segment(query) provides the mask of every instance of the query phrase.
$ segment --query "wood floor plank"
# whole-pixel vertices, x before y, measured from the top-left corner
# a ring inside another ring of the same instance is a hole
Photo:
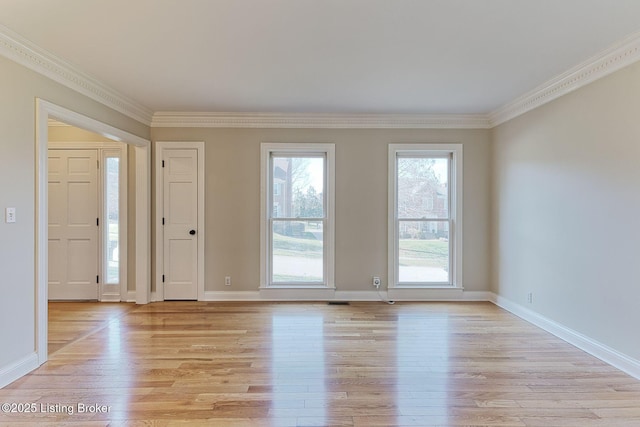
[[[28,425],[109,426],[429,426],[640,426],[640,382],[490,303],[355,303],[334,307],[323,303],[261,303],[164,302],[145,305],[85,303],[50,303],[50,360],[39,369],[0,390],[0,403],[74,407],[73,413],[49,411],[0,413],[0,426]],[[109,406],[109,411],[79,411],[79,405]]]

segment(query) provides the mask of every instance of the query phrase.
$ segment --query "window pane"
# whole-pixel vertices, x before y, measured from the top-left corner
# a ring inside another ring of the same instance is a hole
[[[106,284],[119,284],[119,278],[119,158],[106,158],[106,176],[105,185],[106,207],[107,226],[105,243],[106,242],[105,254],[107,270],[106,273]]]
[[[398,267],[400,283],[449,283],[449,221],[399,221],[399,254]]]
[[[308,221],[274,220],[272,236],[272,282],[323,283],[323,252],[323,221]]]
[[[448,218],[448,169],[449,163],[447,158],[403,157],[399,157],[397,161],[398,209],[398,218],[414,219],[423,218]]]
[[[324,218],[324,157],[288,157],[272,156],[272,218]]]

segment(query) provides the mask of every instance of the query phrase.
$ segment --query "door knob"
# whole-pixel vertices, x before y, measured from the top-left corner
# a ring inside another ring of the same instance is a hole
[[[190,236],[191,235],[195,235],[196,234],[196,230],[193,230],[193,229],[189,231]]]

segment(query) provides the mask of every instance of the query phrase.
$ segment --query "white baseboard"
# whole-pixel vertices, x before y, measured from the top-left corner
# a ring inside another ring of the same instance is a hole
[[[258,301],[262,300],[258,291],[205,291],[204,301]]]
[[[0,388],[2,388],[39,367],[38,360],[38,356],[35,351],[27,356],[7,366],[0,369]]]
[[[387,299],[387,291],[381,291],[378,292],[374,291],[336,291],[335,294],[334,300],[339,301],[383,301]]]
[[[623,371],[639,380],[640,378],[640,361],[632,358],[584,335],[560,324],[514,302],[498,295],[491,293],[491,302],[519,317],[531,323],[586,352],[612,366]]]
[[[136,301],[136,291],[134,290],[128,290],[126,296],[126,298],[124,302],[131,302],[135,303]]]
[[[388,299],[400,301],[491,301],[492,292],[468,292],[457,289],[453,290],[445,289],[428,290],[398,289],[388,291],[342,291],[330,289],[289,289],[275,288],[256,291],[206,291],[204,301],[384,301]],[[395,299],[389,297],[395,291]]]
[[[205,291],[205,301],[311,301],[315,300],[324,301],[379,301],[383,298],[386,298],[386,292],[380,292],[380,295],[376,292],[339,291],[329,290],[307,290],[293,289],[289,290],[285,289],[275,289],[264,292],[256,291],[238,291],[234,292],[226,291]]]
[[[388,289],[387,294],[389,299],[395,301],[458,301],[463,299],[463,289],[459,288],[408,288],[392,288]]]
[[[484,291],[464,291],[462,297],[462,301],[469,301],[488,302],[492,301],[493,293]]]

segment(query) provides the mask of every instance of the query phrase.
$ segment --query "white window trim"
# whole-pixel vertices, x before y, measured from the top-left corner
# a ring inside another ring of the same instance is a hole
[[[105,149],[101,150],[101,176],[102,180],[101,187],[101,215],[103,219],[101,223],[101,232],[100,257],[102,264],[100,287],[101,301],[123,301],[127,291],[127,258],[128,254],[127,249],[127,215],[128,217],[127,204],[128,195],[127,186],[127,173],[128,167],[126,151],[128,146],[121,144],[123,146],[118,150],[113,150]],[[114,284],[106,284],[107,279],[108,261],[104,252],[105,248],[105,243],[108,239],[108,217],[106,209],[107,205],[105,197],[107,190],[107,158],[119,158],[119,198],[118,202],[119,216],[118,244],[119,256],[119,281],[118,279],[119,292],[114,292]]]
[[[335,251],[335,144],[317,143],[261,143],[261,180],[260,263],[260,289],[335,289],[334,273]],[[324,263],[324,284],[288,284],[282,285],[269,283],[270,273],[270,253],[271,241],[269,222],[269,210],[268,206],[270,191],[270,159],[273,154],[297,155],[322,154],[326,156],[326,193],[325,197],[326,203],[326,228],[324,235],[325,258]]]
[[[463,182],[462,178],[463,164],[463,144],[390,144],[388,158],[388,175],[389,179],[388,198],[388,288],[392,289],[432,289],[436,288],[455,289],[463,289],[462,271],[463,233],[462,221],[463,213]],[[451,285],[435,284],[399,284],[397,259],[398,250],[397,229],[396,225],[397,219],[397,155],[414,155],[435,156],[452,155],[449,186],[451,193],[450,213],[452,222],[450,229],[450,240],[452,244],[451,257],[452,268],[451,273]]]

